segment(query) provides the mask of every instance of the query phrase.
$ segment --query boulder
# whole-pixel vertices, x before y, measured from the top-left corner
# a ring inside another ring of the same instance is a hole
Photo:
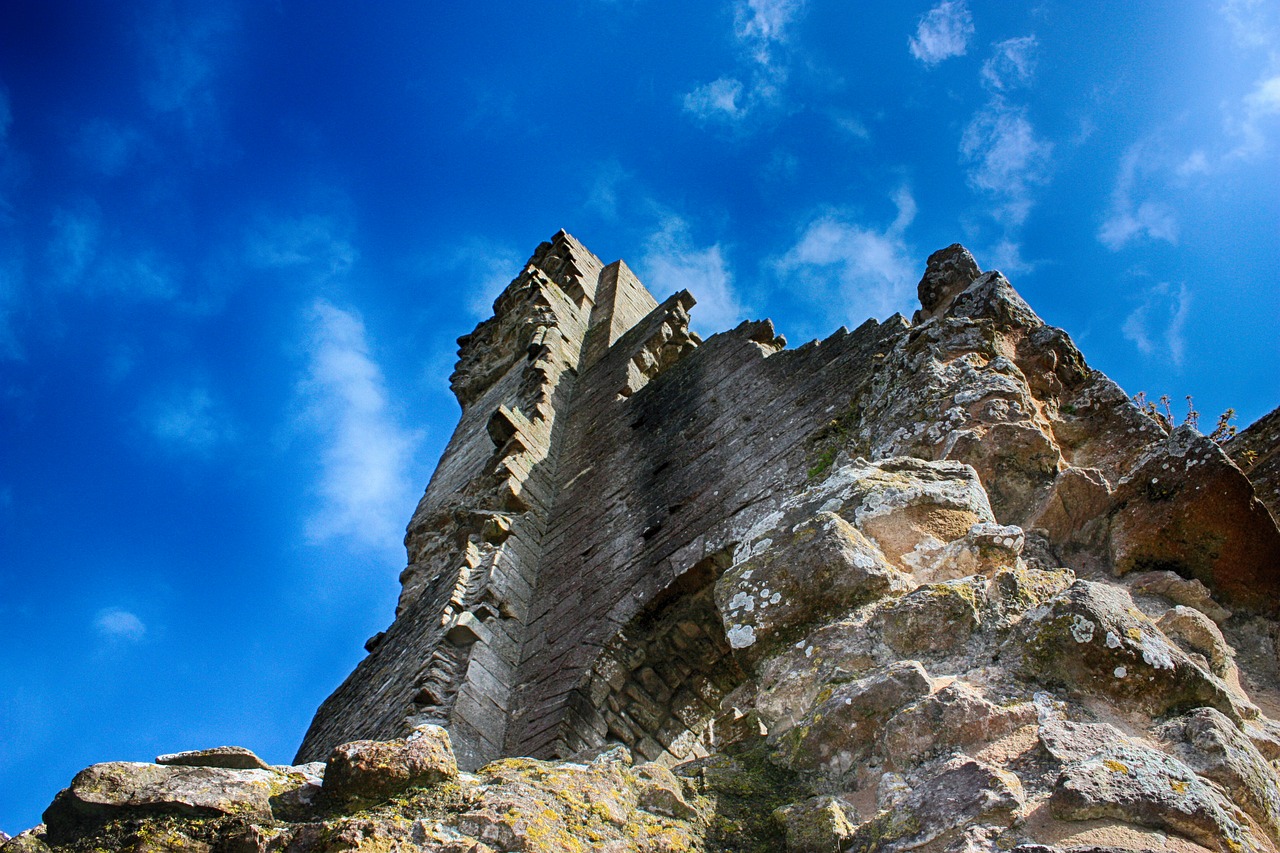
[[[410,788],[434,785],[457,778],[458,769],[447,731],[439,726],[426,725],[416,728],[408,737],[386,741],[357,741],[343,744],[334,749],[327,762],[323,785],[324,799],[334,802],[353,800],[379,801],[387,799]]]
[[[792,636],[800,629],[817,624],[863,603],[906,588],[907,584],[901,573],[887,564],[883,555],[857,528],[833,512],[822,512],[795,525],[773,532],[769,546],[731,567],[716,583],[715,596],[730,645],[752,660]]]
[[[302,777],[269,770],[174,766],[129,762],[110,762],[91,766],[77,774],[68,788],[59,793],[44,814],[49,839],[56,844],[64,843],[78,834],[117,818],[131,818],[170,814],[197,817],[239,816],[249,820],[272,820],[272,799],[304,783]]]
[[[1174,430],[1165,441],[1155,443],[1115,490],[1116,509],[1111,519],[1110,556],[1118,574],[1149,570],[1173,570],[1184,577],[1201,580],[1230,606],[1273,616],[1280,612],[1280,532],[1266,507],[1256,497],[1252,485],[1216,443],[1185,425]]]
[[[971,253],[958,243],[932,253],[927,260],[926,270],[917,286],[917,292],[921,307],[914,317],[914,322],[920,322],[945,312],[957,294],[961,293],[981,275],[981,271]]]
[[[938,754],[944,754],[992,742],[1037,719],[1035,707],[1030,702],[1005,708],[986,700],[976,688],[962,681],[956,681],[902,709],[886,723],[883,736],[885,753],[893,767],[909,768]]]
[[[982,623],[979,607],[986,584],[979,578],[975,580],[965,579],[925,585],[883,608],[874,622],[887,646],[904,658],[965,653],[969,639]]]
[[[793,770],[822,773],[836,780],[853,771],[879,749],[879,738],[885,722],[903,706],[929,694],[933,682],[918,661],[906,661],[893,664],[850,683],[833,686],[828,698],[818,704],[800,723],[777,740],[776,757],[781,764]]]
[[[790,853],[821,853],[841,849],[843,844],[851,837],[859,821],[856,809],[845,800],[831,795],[821,795],[789,805],[775,811],[773,816],[786,830],[786,850]]]
[[[968,757],[957,756],[944,764],[937,773],[916,786],[891,808],[881,810],[870,820],[858,827],[846,849],[852,853],[888,853],[900,850],[912,850],[933,842],[941,843],[973,826],[1008,827],[1027,799],[1021,784],[1014,774]]]
[[[990,577],[1000,571],[1015,568],[1026,539],[1021,528],[990,523],[980,523],[972,526],[963,537],[936,548],[920,547],[902,558],[911,568],[912,578],[919,583],[933,583],[979,575]]]
[[[1273,837],[1280,839],[1280,782],[1274,768],[1227,717],[1212,708],[1203,708],[1165,723],[1156,732],[1167,741],[1183,762],[1202,776],[1218,784]]]
[[[1105,746],[1092,757],[1068,764],[1055,782],[1049,802],[1050,813],[1059,820],[1079,821],[1109,818],[1176,834],[1219,853],[1261,853],[1269,847],[1253,834],[1243,813],[1209,786],[1185,765],[1175,759],[1149,748],[1135,744],[1118,743]]]
[[[1228,676],[1234,665],[1234,652],[1227,643],[1221,631],[1208,616],[1198,610],[1178,604],[1161,616],[1155,624],[1168,637],[1176,642],[1186,651],[1200,654],[1214,674],[1223,678]]]
[[[1223,682],[1195,663],[1136,608],[1125,589],[1094,582],[1077,581],[1045,604],[1028,613],[1005,647],[1021,656],[1023,672],[1049,686],[1064,685],[1085,695],[1105,698],[1158,715],[1179,707],[1212,706],[1237,719],[1257,714],[1237,699]]]

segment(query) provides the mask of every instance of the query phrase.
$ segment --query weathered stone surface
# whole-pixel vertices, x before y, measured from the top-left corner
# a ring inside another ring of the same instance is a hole
[[[79,833],[115,818],[169,814],[191,817],[233,815],[252,820],[272,820],[272,798],[304,783],[300,775],[290,776],[272,770],[171,766],[129,762],[111,762],[92,766],[76,775],[70,787],[59,793],[44,815],[48,836],[53,843],[65,843]]]
[[[1068,765],[1056,781],[1050,803],[1053,816],[1063,820],[1083,820],[1113,818],[1178,834],[1220,853],[1267,850],[1270,846],[1253,834],[1243,813],[1217,793],[1182,763],[1154,750],[1136,745],[1117,744],[1106,747],[1094,756]]]
[[[914,318],[916,322],[941,314],[950,306],[951,301],[982,274],[972,255],[960,244],[953,245],[937,251],[929,256],[925,272],[917,287],[917,293],[922,308]]]
[[[1233,437],[1224,447],[1233,460],[1248,477],[1254,486],[1258,497],[1268,508],[1274,518],[1280,519],[1280,406]]]
[[[1211,708],[1201,708],[1188,715],[1173,720],[1158,728],[1158,735],[1168,740],[1184,762],[1199,774],[1217,783],[1275,839],[1280,839],[1280,781],[1271,765],[1228,718]]]
[[[406,738],[382,742],[374,741],[358,741],[338,746],[330,755],[324,776],[323,791],[325,797],[336,802],[352,799],[369,800],[383,800],[412,787],[436,785],[456,778],[458,770],[447,731],[437,726],[426,725],[418,728]]]
[[[1227,643],[1221,631],[1208,616],[1193,608],[1177,605],[1159,618],[1155,624],[1165,635],[1176,642],[1187,651],[1200,654],[1214,673],[1220,677],[1226,677],[1232,669],[1234,653]]]
[[[727,639],[734,649],[749,649],[758,655],[780,642],[793,638],[796,630],[842,613],[860,604],[906,588],[907,584],[899,571],[888,565],[880,551],[851,524],[833,512],[823,512],[804,522],[772,532],[776,539],[753,556],[731,567],[716,584],[716,603],[727,628]]]
[[[848,850],[857,852],[913,850],[936,841],[945,841],[959,830],[972,825],[1007,827],[1025,801],[1025,791],[1015,775],[967,757],[957,757],[942,766],[939,772],[911,791],[895,807],[883,810],[856,829]]]
[[[47,853],[50,849],[44,840],[45,826],[40,826],[21,832],[12,838],[5,836],[0,841],[0,849],[8,853]]]
[[[860,821],[855,808],[845,800],[828,795],[822,795],[787,806],[774,812],[774,818],[786,828],[786,850],[790,853],[823,853],[840,849],[853,834]]]
[[[820,771],[836,778],[851,773],[874,752],[878,751],[881,732],[885,723],[899,708],[928,694],[932,688],[932,681],[919,662],[898,663],[847,684],[834,686],[828,698],[816,705],[810,715],[780,739],[777,749],[778,759],[791,769],[812,772]]]
[[[1228,605],[1274,615],[1280,607],[1280,537],[1267,509],[1257,499],[1252,487],[1218,445],[1184,424],[1166,439],[1151,446],[1134,470],[1118,484],[1115,495],[1117,509],[1112,519],[1110,543],[1112,560],[1118,572],[1170,568],[1184,576],[1199,579],[1217,591]]]
[[[1173,572],[1168,570],[1140,573],[1126,578],[1134,592],[1162,597],[1171,603],[1193,608],[1203,613],[1216,623],[1220,625],[1232,616],[1232,612],[1215,601],[1209,589],[1200,580],[1184,578]]]
[[[1224,684],[1195,664],[1134,606],[1128,594],[1119,588],[1088,581],[1079,581],[1027,616],[1020,628],[1016,643],[1022,647],[1023,665],[1030,675],[1050,684],[1061,684],[1087,695],[1104,697],[1157,714],[1179,707],[1208,705],[1238,718],[1246,714]]]
[[[986,700],[976,688],[962,681],[955,681],[934,693],[902,709],[886,723],[883,737],[885,752],[891,764],[898,767],[909,768],[938,754],[971,749],[998,739],[1021,727],[1035,722],[1037,718],[1035,707],[1029,702],[1008,707],[1000,706]]]
[[[968,580],[956,580],[922,586],[882,610],[875,624],[889,647],[905,658],[961,653],[966,649],[968,640],[981,624],[979,602],[985,584]]]
[[[269,765],[250,750],[237,746],[224,746],[208,749],[161,755],[156,758],[155,763],[162,765],[210,767],[216,767],[232,769],[273,769]]]
[[[1024,533],[1020,527],[983,523],[972,525],[964,537],[935,548],[924,542],[903,559],[911,566],[913,579],[921,583],[930,583],[979,575],[990,576],[1001,570],[1014,568],[1025,543]]]

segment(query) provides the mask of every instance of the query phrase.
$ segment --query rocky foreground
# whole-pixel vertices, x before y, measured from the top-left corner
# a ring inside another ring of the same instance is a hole
[[[1154,850],[1277,853],[1280,844],[1280,662],[1277,658],[1280,531],[1241,470],[1219,446],[1187,426],[1172,429],[1146,415],[1102,375],[1090,370],[1066,335],[1041,323],[998,273],[981,274],[965,250],[955,246],[931,256],[914,325],[898,317],[879,386],[814,437],[808,476],[743,532],[714,586],[715,605],[744,681],[720,702],[717,717],[689,724],[709,754],[693,761],[640,763],[621,745],[554,762],[511,757],[460,773],[445,730],[423,725],[402,739],[344,743],[323,762],[276,768],[235,746],[162,757],[154,764],[111,762],[87,768],[49,805],[43,825],[0,844],[0,851],[524,851],[951,851]],[[1274,488],[1274,417],[1231,452]],[[662,676],[652,672],[651,697],[663,695]]]

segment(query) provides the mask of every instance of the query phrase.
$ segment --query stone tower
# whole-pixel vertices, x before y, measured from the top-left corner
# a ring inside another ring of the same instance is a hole
[[[795,499],[842,467],[897,458],[965,463],[988,497],[945,510],[962,527],[989,522],[1026,528],[1028,554],[1050,566],[1065,558],[1082,570],[1171,570],[1203,581],[1228,603],[1272,613],[1280,600],[1280,533],[1244,478],[1212,441],[1180,430],[1169,437],[1112,382],[1089,366],[1064,332],[1043,323],[998,272],[983,273],[959,245],[934,253],[919,287],[921,310],[788,350],[769,322],[748,322],[703,342],[687,328],[693,297],[681,291],[659,304],[621,260],[608,265],[562,231],[540,247],[494,304],[494,316],[463,338],[451,384],[463,409],[459,424],[409,525],[403,587],[393,625],[367,642],[368,656],[320,708],[299,751],[298,761],[322,760],[340,742],[398,737],[423,722],[446,726],[464,768],[505,755],[563,757],[616,741],[647,759],[697,757],[712,747],[714,722],[768,633],[763,610],[788,606],[769,590],[757,606],[716,600],[717,579],[736,572],[772,541],[768,532]],[[1159,489],[1160,472],[1194,459],[1176,490]],[[880,548],[905,569],[918,554],[895,553],[892,534]],[[1219,496],[1208,513],[1196,494]]]

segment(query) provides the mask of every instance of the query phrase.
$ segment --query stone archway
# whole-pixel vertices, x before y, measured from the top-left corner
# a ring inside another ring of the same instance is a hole
[[[676,762],[708,755],[712,740],[709,722],[721,712],[720,701],[747,678],[733,656],[714,598],[714,584],[729,562],[727,552],[700,561],[655,596],[602,650],[582,684],[572,693],[563,730],[563,740],[574,752],[620,742],[640,758]]]

